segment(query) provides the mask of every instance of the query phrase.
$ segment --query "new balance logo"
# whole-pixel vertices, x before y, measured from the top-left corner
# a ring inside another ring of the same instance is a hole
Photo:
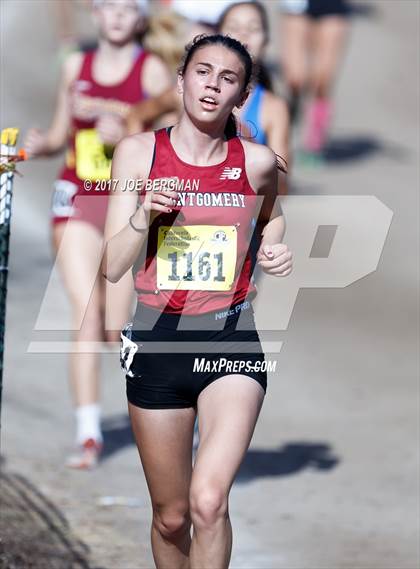
[[[240,168],[235,168],[225,167],[220,177],[221,180],[229,179],[230,180],[235,180],[239,179],[242,169]]]

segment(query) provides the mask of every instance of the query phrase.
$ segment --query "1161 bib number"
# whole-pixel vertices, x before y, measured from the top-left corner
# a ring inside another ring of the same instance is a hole
[[[195,226],[160,226],[158,233],[157,278],[158,288],[172,290],[198,290],[221,291],[230,289],[234,281],[237,253],[237,232],[235,226],[216,226],[199,225]]]

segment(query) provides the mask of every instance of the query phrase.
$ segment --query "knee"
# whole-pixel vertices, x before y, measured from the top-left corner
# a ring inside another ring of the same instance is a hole
[[[193,525],[195,529],[210,529],[216,525],[219,520],[224,519],[228,516],[228,500],[226,494],[222,489],[213,486],[201,487],[196,489],[192,488],[190,495],[190,511]]]
[[[293,69],[286,69],[286,79],[289,90],[294,94],[300,94],[304,89],[306,85],[307,80],[305,74],[299,72]]]
[[[176,507],[174,508],[162,506],[153,506],[153,525],[162,537],[169,541],[175,540],[183,535],[190,530],[191,522],[189,512],[187,507]]]
[[[313,95],[317,98],[326,98],[329,96],[330,88],[328,80],[324,77],[320,76],[312,81],[310,87]]]

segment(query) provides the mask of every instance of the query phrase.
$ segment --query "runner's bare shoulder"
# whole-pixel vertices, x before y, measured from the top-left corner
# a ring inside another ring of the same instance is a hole
[[[240,139],[244,149],[246,170],[247,176],[251,185],[257,193],[262,186],[265,186],[272,178],[276,176],[276,168],[277,160],[275,154],[268,146],[243,139]]]

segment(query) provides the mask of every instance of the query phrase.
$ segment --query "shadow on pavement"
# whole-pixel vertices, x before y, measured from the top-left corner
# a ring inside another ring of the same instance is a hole
[[[384,155],[401,163],[407,156],[407,150],[398,145],[392,144],[386,144],[382,143],[372,136],[366,135],[362,136],[334,137],[329,140],[323,152],[323,157],[326,162],[330,163],[343,164],[354,161],[371,158],[376,155]]]
[[[339,463],[339,459],[333,455],[330,445],[323,443],[296,442],[287,444],[274,450],[267,449],[261,450],[254,448],[248,451],[235,480],[236,483],[243,483],[266,476],[286,476],[294,474],[308,468],[319,470],[329,470],[333,468]],[[105,444],[102,460],[105,460],[117,452],[127,447],[135,444],[128,416],[124,415],[118,415],[104,420],[102,424]]]
[[[266,449],[262,450],[254,449],[249,450],[241,466],[234,483],[246,483],[258,478],[269,476],[288,476],[299,472],[307,468],[319,470],[329,470],[335,467],[339,463],[339,459],[332,454],[331,448],[328,444],[322,443],[313,443],[302,442],[298,443],[290,443],[278,448],[277,450],[270,450]]]
[[[104,447],[101,460],[105,460],[114,454],[129,446],[135,445],[134,437],[133,436],[129,419],[127,415],[120,414],[113,417],[109,417],[103,420],[101,426],[104,439]]]

